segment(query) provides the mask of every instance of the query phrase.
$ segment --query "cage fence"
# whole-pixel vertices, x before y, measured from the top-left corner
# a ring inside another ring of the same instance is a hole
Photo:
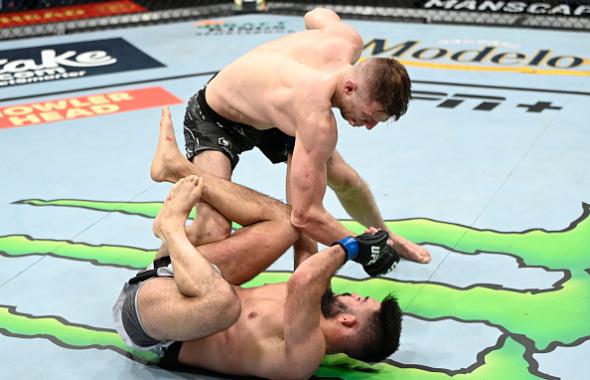
[[[518,1],[440,0],[415,1],[411,0],[381,0],[371,1],[323,0],[284,1],[272,0],[239,0],[235,1],[221,0],[118,0],[112,1],[80,0],[0,0],[0,40],[4,40],[49,35],[59,35],[187,20],[196,20],[254,12],[266,12],[272,14],[302,15],[315,7],[326,7],[334,10],[344,18],[376,20],[387,20],[401,22],[463,24],[471,25],[540,28],[570,30],[586,32],[590,31],[590,0],[571,1],[565,0]]]

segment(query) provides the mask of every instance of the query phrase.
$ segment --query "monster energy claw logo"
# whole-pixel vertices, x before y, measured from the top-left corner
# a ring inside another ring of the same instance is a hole
[[[425,321],[449,320],[483,325],[501,332],[496,343],[477,352],[464,353],[476,359],[470,366],[458,369],[435,368],[396,362],[394,358],[370,366],[342,355],[327,355],[315,375],[320,378],[338,378],[348,380],[383,380],[396,379],[413,380],[550,379],[560,375],[546,373],[537,359],[538,354],[549,354],[558,349],[566,349],[587,344],[590,340],[590,325],[587,318],[590,313],[590,253],[590,205],[582,203],[583,213],[565,229],[552,231],[534,229],[518,232],[501,232],[487,229],[483,230],[461,225],[426,219],[412,219],[386,222],[388,228],[417,243],[442,247],[458,255],[506,255],[515,259],[521,268],[532,268],[561,276],[560,280],[542,289],[514,289],[491,283],[476,283],[465,287],[433,282],[406,281],[383,277],[362,280],[342,277],[335,277],[332,284],[335,293],[352,292],[380,299],[393,291],[406,315]],[[127,347],[112,329],[75,323],[55,315],[32,315],[14,305],[0,305],[0,334],[25,339],[47,339],[55,344],[71,349],[104,349],[123,354],[131,354],[135,359],[144,362],[156,359],[150,353],[134,351]],[[110,245],[93,245],[79,242],[36,239],[25,235],[0,235],[0,255],[11,258],[32,255],[46,255],[99,265],[133,269],[144,268],[154,257],[156,250]],[[70,207],[106,212],[115,212],[151,218],[156,216],[161,206],[160,202],[111,202],[65,199],[50,201],[30,199],[16,202],[20,205]],[[244,286],[248,287],[286,281],[290,272],[265,272]],[[365,228],[354,221],[340,221],[353,232],[360,235]]]

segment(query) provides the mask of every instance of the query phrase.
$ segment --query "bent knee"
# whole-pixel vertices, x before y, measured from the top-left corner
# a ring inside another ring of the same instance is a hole
[[[291,221],[290,217],[283,220],[279,224],[277,228],[277,236],[279,236],[290,245],[296,242],[300,237],[301,231],[294,226]]]
[[[223,240],[230,236],[232,231],[230,222],[217,212],[207,211],[203,208],[198,213],[198,218],[186,228],[187,236],[193,245],[201,245],[215,242]]]

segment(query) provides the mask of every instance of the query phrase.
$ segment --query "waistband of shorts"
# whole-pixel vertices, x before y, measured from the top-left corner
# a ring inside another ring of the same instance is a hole
[[[237,122],[227,119],[219,114],[214,110],[209,105],[206,100],[206,93],[207,85],[196,93],[196,101],[204,117],[209,120],[220,124],[224,126],[230,126],[236,128],[243,128],[252,129],[253,127],[249,125]]]

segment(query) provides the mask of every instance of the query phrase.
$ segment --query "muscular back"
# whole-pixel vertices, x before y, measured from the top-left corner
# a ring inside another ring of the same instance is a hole
[[[356,31],[343,23],[337,23],[320,30],[308,30],[292,34],[259,46],[238,59],[224,69],[212,80],[207,89],[207,101],[216,112],[228,119],[251,125],[259,129],[278,128],[293,136],[301,118],[308,117],[315,107],[318,112],[330,112],[332,96],[336,86],[336,73],[356,61],[362,49],[362,40]]]

